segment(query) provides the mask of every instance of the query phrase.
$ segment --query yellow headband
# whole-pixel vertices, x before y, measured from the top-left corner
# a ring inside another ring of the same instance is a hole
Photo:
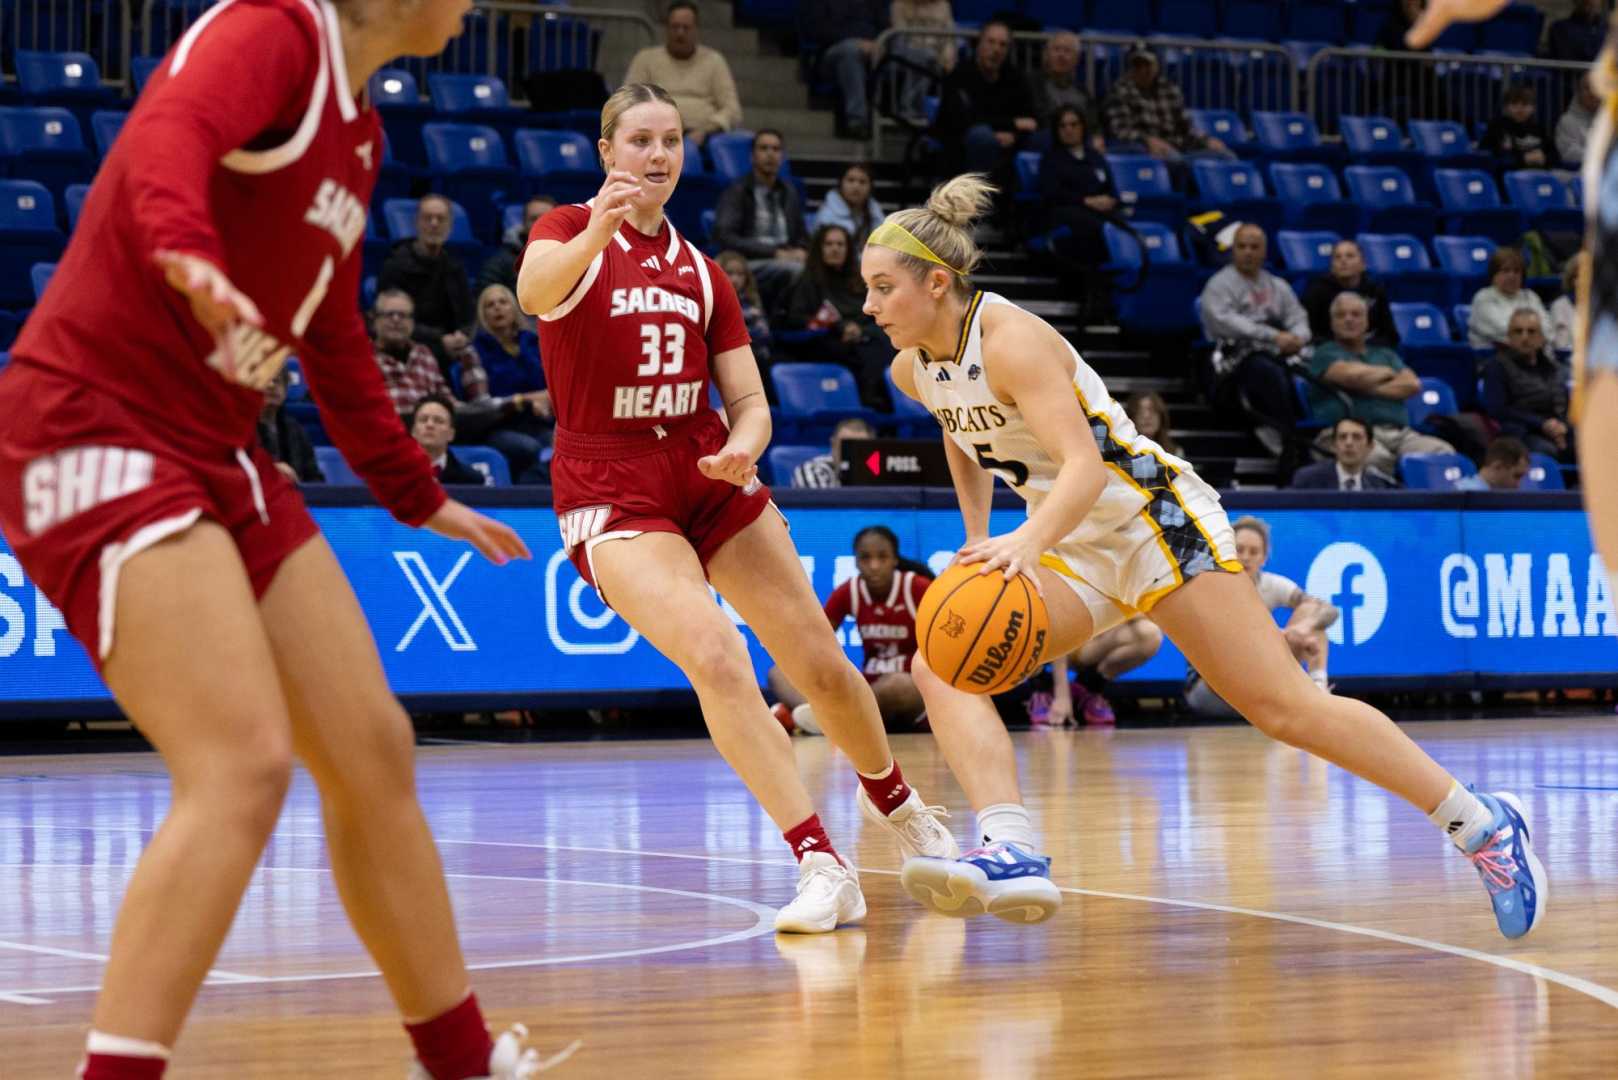
[[[965,277],[965,272],[954,267],[934,253],[931,249],[902,226],[889,219],[883,222],[867,239],[867,244],[885,247],[934,263],[960,276]]]

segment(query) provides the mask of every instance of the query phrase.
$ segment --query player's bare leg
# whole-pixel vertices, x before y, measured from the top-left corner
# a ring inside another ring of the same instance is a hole
[[[216,523],[205,520],[131,558],[121,569],[117,586],[114,644],[102,674],[127,715],[160,752],[171,775],[172,802],[163,822],[142,854],[121,903],[93,1021],[97,1033],[171,1047],[233,919],[257,861],[276,822],[292,774],[292,737],[269,646],[245,570],[230,536]]]
[[[879,677],[872,687],[881,714],[885,722],[907,722],[916,719],[926,707],[912,675],[907,672],[896,672]]]

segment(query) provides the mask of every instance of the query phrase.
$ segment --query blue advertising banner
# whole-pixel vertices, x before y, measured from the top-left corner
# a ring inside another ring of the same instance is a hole
[[[1516,499],[1509,507],[1489,508],[1455,497],[1353,507],[1336,498],[1321,506],[1271,497],[1278,505],[1250,511],[1270,523],[1274,543],[1269,567],[1343,609],[1343,618],[1329,631],[1333,677],[1429,678],[1606,675],[1618,670],[1618,623],[1606,574],[1593,552],[1583,515],[1566,500],[1537,510]],[[585,586],[565,557],[549,506],[498,505],[485,508],[520,531],[534,551],[534,561],[496,568],[464,546],[399,525],[372,505],[341,505],[314,509],[367,614],[393,688],[402,695],[585,696],[686,689],[685,679]],[[39,594],[0,538],[0,710],[26,714],[30,706],[104,699],[107,694],[55,609]],[[864,525],[881,522],[898,533],[904,553],[941,569],[962,539],[961,518],[946,501],[895,498],[910,505],[787,505],[786,510],[805,570],[821,598],[854,572],[851,537]],[[1169,645],[1131,679],[1178,682],[1186,672],[1183,658]],[[995,510],[993,531],[1008,531],[1021,520],[1020,508]],[[770,662],[749,633],[760,677]],[[858,642],[850,627],[840,632],[856,657]]]

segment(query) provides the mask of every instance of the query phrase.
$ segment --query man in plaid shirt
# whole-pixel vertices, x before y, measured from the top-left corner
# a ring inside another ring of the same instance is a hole
[[[454,399],[434,356],[427,346],[413,340],[415,304],[409,294],[400,289],[386,289],[378,294],[373,308],[375,355],[394,405],[401,417],[410,415],[421,400],[432,396]]]
[[[1111,139],[1118,142],[1140,144],[1151,156],[1173,163],[1187,153],[1204,152],[1232,156],[1228,146],[1218,138],[1200,134],[1192,129],[1182,92],[1177,84],[1161,77],[1158,59],[1150,50],[1139,46],[1128,54],[1126,75],[1115,82],[1105,102],[1105,113]]]

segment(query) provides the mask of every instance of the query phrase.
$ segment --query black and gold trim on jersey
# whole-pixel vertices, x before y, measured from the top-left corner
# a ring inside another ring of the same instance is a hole
[[[1213,539],[1173,485],[1182,470],[1162,458],[1154,449],[1134,450],[1117,437],[1106,414],[1092,409],[1077,385],[1073,391],[1090,424],[1091,431],[1104,465],[1148,501],[1140,515],[1150,523],[1165,559],[1175,572],[1173,582],[1141,598],[1137,608],[1148,613],[1158,601],[1198,574],[1218,570],[1240,574],[1242,567],[1235,559],[1221,559]]]
[[[957,362],[964,353],[972,325],[979,311],[985,294],[979,289],[968,301],[961,329],[952,356],[943,359]],[[924,349],[918,350],[924,366],[934,360]]]

